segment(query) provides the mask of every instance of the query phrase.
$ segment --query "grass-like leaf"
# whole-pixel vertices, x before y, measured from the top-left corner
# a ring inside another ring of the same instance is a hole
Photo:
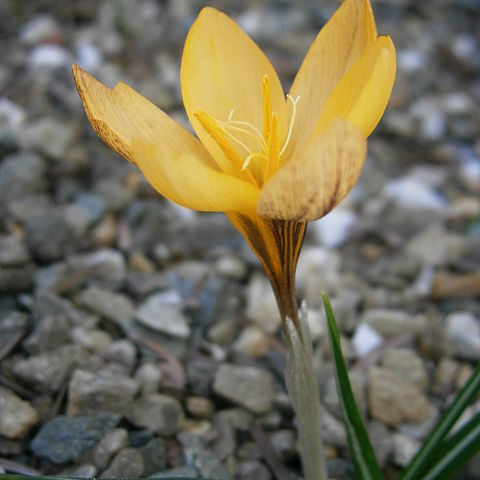
[[[350,383],[344,358],[341,350],[339,330],[329,300],[325,293],[322,293],[326,313],[330,342],[334,363],[334,368],[338,393],[340,401],[343,416],[346,427],[349,445],[354,465],[357,480],[380,480],[383,478],[379,467],[367,432],[356,404]]]
[[[480,390],[480,364],[478,364],[468,382],[462,388],[455,399],[448,408],[432,430],[419,451],[401,475],[400,480],[419,480],[424,478],[422,474],[427,470],[432,471],[437,463],[443,460],[441,455],[442,443],[456,422],[475,396]]]
[[[449,478],[476,454],[480,451],[480,413],[478,413],[467,423],[459,430],[442,442],[440,450],[440,456],[438,460],[429,471],[421,476],[422,480],[444,480]]]

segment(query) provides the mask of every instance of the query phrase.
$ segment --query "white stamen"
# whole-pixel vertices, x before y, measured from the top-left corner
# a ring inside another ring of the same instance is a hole
[[[247,134],[255,139],[260,142],[261,147],[265,150],[267,149],[267,145],[263,137],[255,126],[247,122],[241,121],[234,121],[232,120],[228,122],[220,122],[223,127],[226,128]],[[244,128],[240,128],[239,126],[249,127],[253,131],[249,131]]]
[[[224,127],[226,126],[222,126],[222,131],[230,138],[243,148],[245,149],[245,150],[249,155],[249,156],[253,154],[253,153],[249,147],[248,147],[241,141],[231,133]]]
[[[288,145],[291,138],[292,133],[295,119],[296,115],[296,106],[301,96],[297,96],[294,100],[291,95],[287,94],[287,99],[291,101],[292,103],[292,115],[286,140],[281,150],[279,155],[282,156],[285,151]]]
[[[249,165],[252,159],[258,156],[262,158],[265,158],[264,154],[260,153],[252,153],[246,158],[241,168],[242,171],[244,171]]]

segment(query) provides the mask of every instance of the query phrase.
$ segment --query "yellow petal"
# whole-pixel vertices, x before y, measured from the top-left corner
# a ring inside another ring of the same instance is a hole
[[[186,40],[183,54],[181,70],[181,80],[183,100],[190,121],[200,139],[226,172],[230,167],[219,147],[202,127],[194,115],[195,111],[205,112],[220,121],[226,121],[233,110],[233,119],[251,123],[261,133],[264,119],[262,92],[263,78],[267,75],[270,83],[272,109],[278,113],[281,138],[285,135],[287,120],[284,94],[278,77],[270,62],[254,42],[226,15],[212,8],[207,7],[203,9],[192,26]]]
[[[202,211],[219,211],[224,212],[235,211],[239,212],[248,211],[255,207],[258,199],[259,190],[251,184],[208,166],[197,157],[188,152],[183,152],[175,157],[166,154],[161,145],[153,144],[141,140],[133,141],[133,152],[137,160],[137,164],[144,174],[149,183],[161,194],[170,200],[184,207]]]
[[[362,133],[351,124],[343,120],[335,120],[325,129],[317,135],[313,136],[298,156],[293,158],[287,163],[266,183],[261,192],[258,203],[258,214],[264,217],[285,220],[293,220],[301,222],[315,220],[325,215],[337,205],[347,194],[352,188],[359,176],[366,154],[366,140]]]
[[[396,70],[396,59],[395,50],[390,37],[379,37],[375,43],[350,70],[346,73],[330,96],[315,127],[316,132],[322,129],[334,118],[343,118],[349,121],[362,131],[367,138],[381,119],[389,100],[394,82]]]
[[[154,188],[167,198],[185,207],[206,211],[218,211],[241,210],[255,204],[259,191],[243,181],[220,172],[206,150],[200,142],[158,108],[125,84],[119,83],[112,90],[106,87],[77,66],[73,66],[73,71],[76,84],[84,105],[87,116],[94,130],[106,144],[140,168]]]
[[[199,141],[162,111],[126,84],[120,82],[112,89],[107,87],[76,65],[72,69],[75,82],[87,116],[92,127],[102,140],[111,148],[128,160],[134,163],[138,163],[138,159],[134,157],[132,146],[134,139],[160,144],[164,155],[179,156],[180,152],[187,151],[197,156],[207,163],[214,165],[213,161]]]
[[[299,71],[292,86],[290,93],[293,98],[300,96],[294,130],[290,146],[290,152],[299,151],[310,137],[318,119],[330,94],[342,77],[374,43],[377,37],[377,32],[375,22],[369,0],[346,0],[322,29],[311,46]]]

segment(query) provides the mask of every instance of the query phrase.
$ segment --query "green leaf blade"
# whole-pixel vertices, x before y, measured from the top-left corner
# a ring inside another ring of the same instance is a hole
[[[441,480],[448,479],[477,453],[480,451],[480,413],[477,413],[469,422],[443,442],[440,451],[440,461],[436,462],[430,470],[421,476],[422,480]]]
[[[340,343],[340,334],[331,305],[325,293],[322,293],[326,315],[330,342],[334,362],[334,369],[339,397],[343,416],[347,431],[347,436],[356,474],[357,480],[381,480],[383,476],[376,460],[372,445],[357,406],[350,383],[346,366],[343,356]]]
[[[420,449],[402,474],[399,480],[423,480],[423,474],[434,466],[442,457],[442,443],[449,432],[470,403],[480,390],[480,364],[478,364],[468,382],[462,388],[455,399],[450,405],[432,430]]]

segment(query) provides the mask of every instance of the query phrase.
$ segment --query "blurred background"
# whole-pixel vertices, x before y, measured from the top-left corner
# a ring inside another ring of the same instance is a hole
[[[159,197],[134,167],[105,147],[89,127],[72,81],[71,64],[77,63],[110,87],[122,79],[186,126],[178,77],[185,35],[204,3],[187,0],[29,1],[0,1],[0,406],[0,463],[6,471],[91,476],[141,476],[170,470],[215,479],[289,479],[300,473],[294,419],[282,384],[285,354],[275,302],[264,273],[238,233],[221,214],[201,214],[180,208]],[[353,479],[331,368],[320,295],[323,289],[330,295],[343,336],[343,347],[351,368],[351,381],[387,479],[406,465],[452,395],[463,385],[480,357],[480,6],[479,0],[371,0],[380,34],[390,34],[397,49],[398,72],[389,107],[369,141],[368,157],[360,180],[346,200],[325,218],[310,225],[297,273],[298,298],[308,302],[322,402],[331,477]],[[287,91],[309,46],[340,1],[245,0],[208,2],[231,16],[267,52]],[[479,457],[457,478],[480,479]],[[465,415],[472,415],[480,409],[479,401]]]

